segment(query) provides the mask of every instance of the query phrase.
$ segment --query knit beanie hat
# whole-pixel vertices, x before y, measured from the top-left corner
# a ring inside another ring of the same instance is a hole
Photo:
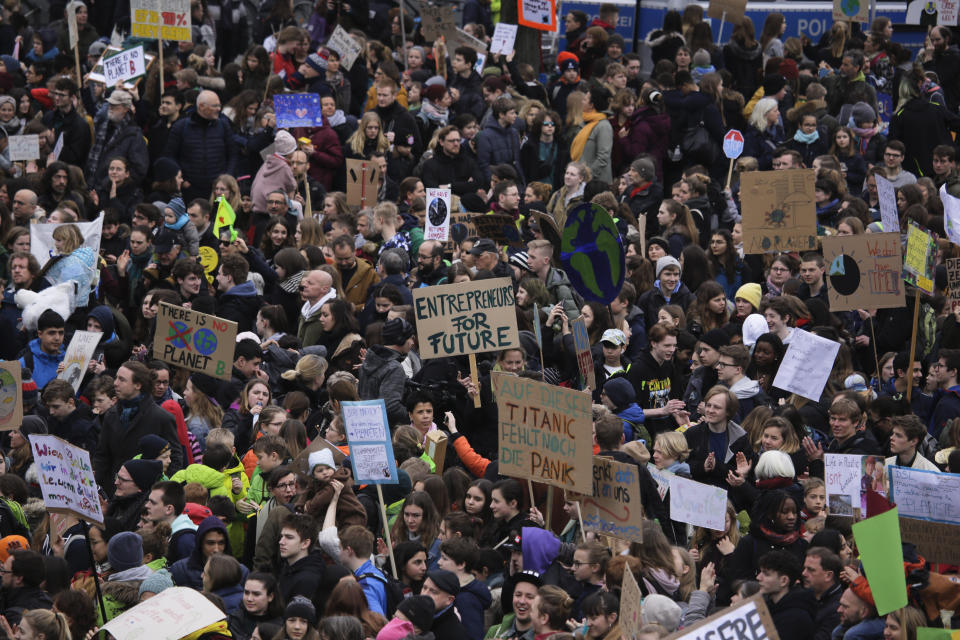
[[[167,157],[161,157],[154,162],[153,169],[153,177],[155,182],[165,182],[174,178],[180,170],[176,161]]]
[[[670,633],[674,632],[679,626],[681,619],[682,611],[679,605],[669,597],[659,594],[652,594],[643,599],[642,605],[642,614],[644,623],[656,623],[661,625]]]
[[[873,108],[865,102],[860,101],[854,104],[851,111],[851,120],[854,125],[858,126],[861,124],[873,124],[876,122],[877,116]]]
[[[675,258],[669,255],[666,255],[657,260],[656,267],[656,277],[659,279],[661,272],[668,267],[675,267],[680,272],[682,272],[682,268],[680,262]]]
[[[329,449],[324,448],[310,453],[308,457],[308,469],[312,472],[315,467],[319,465],[326,466],[333,469],[336,469],[332,453]]]
[[[141,491],[149,491],[150,489],[160,476],[164,467],[161,462],[157,460],[134,459],[126,462],[122,465],[129,473],[133,481]]]
[[[292,154],[297,149],[297,145],[296,141],[290,133],[284,130],[281,130],[276,133],[274,140],[276,155],[285,156]]]
[[[21,383],[22,399],[25,410],[34,407],[38,403],[39,395],[39,390],[32,376],[32,370],[27,367],[21,367]]]
[[[711,66],[711,58],[710,54],[707,50],[700,48],[693,54],[692,61],[694,66],[703,68]]]
[[[141,566],[143,558],[142,539],[140,535],[134,532],[124,531],[110,538],[107,549],[107,557],[112,569],[117,572]]]
[[[316,53],[312,53],[307,57],[305,63],[318,73],[322,73],[326,71],[328,66],[328,61],[320,55]]]
[[[557,58],[557,64],[560,70],[561,74],[568,70],[572,69],[579,72],[580,66],[579,58],[573,52],[564,51],[559,54]]]
[[[416,637],[416,631],[413,624],[409,621],[398,618],[393,618],[385,625],[380,630],[376,636],[376,640],[405,640]],[[396,610],[400,610],[399,604]]]
[[[178,196],[171,199],[165,206],[173,212],[176,217],[175,223],[165,223],[165,227],[169,229],[178,230],[182,229],[189,220],[185,204],[182,198]]]
[[[387,321],[383,326],[382,333],[383,344],[386,346],[394,346],[403,345],[415,333],[411,324],[402,318],[395,318]]]
[[[616,377],[607,381],[603,386],[603,391],[617,409],[624,408],[636,401],[636,392],[631,383],[625,377]]]
[[[435,613],[435,604],[431,597],[423,595],[415,595],[401,601],[397,606],[397,610],[404,614],[411,622],[414,626],[423,632],[430,631]]]
[[[138,591],[138,595],[142,597],[143,593],[148,593],[157,594],[165,590],[174,586],[171,574],[165,569],[161,569],[148,576],[141,584]]]
[[[295,617],[301,618],[307,620],[310,625],[315,626],[317,619],[316,610],[311,601],[303,596],[298,595],[294,597],[286,607],[283,616],[284,620]]]
[[[763,82],[764,96],[772,96],[780,92],[786,85],[786,78],[777,72],[776,74],[768,74],[764,76]]]
[[[736,291],[735,298],[742,298],[751,304],[755,310],[759,310],[762,297],[762,289],[760,284],[754,283],[748,283],[743,285]]]
[[[208,397],[212,402],[216,402],[214,397],[218,394],[219,388],[219,382],[211,376],[201,373],[194,373],[190,375],[189,380],[193,387]]]
[[[147,434],[140,438],[138,442],[138,448],[144,460],[155,460],[166,451],[170,450],[170,444],[167,440],[156,434]]]
[[[87,319],[94,318],[101,326],[104,336],[102,340],[109,339],[113,334],[115,330],[115,322],[113,314],[109,306],[104,305],[100,305],[93,308],[87,315]]]
[[[22,436],[26,439],[31,435],[45,435],[49,433],[47,424],[43,417],[29,415],[31,416],[24,416],[22,423],[19,430]]]
[[[712,348],[718,351],[720,347],[729,345],[729,336],[724,330],[717,328],[719,329],[712,329],[701,336],[700,341],[706,344]]]

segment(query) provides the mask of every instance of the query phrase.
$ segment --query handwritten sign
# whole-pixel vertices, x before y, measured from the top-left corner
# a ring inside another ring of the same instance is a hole
[[[421,32],[426,41],[432,42],[442,35],[456,29],[457,25],[454,15],[454,10],[453,5],[445,4],[438,6],[420,2]]]
[[[518,28],[518,26],[502,22],[498,22],[495,26],[495,30],[493,36],[490,46],[490,53],[508,55],[513,51]]]
[[[504,475],[529,479],[584,494],[593,494],[592,409],[590,394],[494,371],[491,380],[493,394],[498,406],[499,428],[499,472]]]
[[[879,175],[875,175],[875,179],[877,188],[879,206],[881,214],[881,219],[883,231],[888,232],[900,232],[899,219],[899,214],[895,190],[891,182]]]
[[[622,639],[633,639],[637,637],[640,629],[643,625],[642,612],[642,594],[633,572],[629,569],[629,565],[625,565],[624,569],[620,599],[620,609],[618,621],[622,632]]]
[[[325,45],[327,48],[337,52],[340,57],[340,66],[349,71],[359,55],[362,51],[362,47],[342,26],[338,24]]]
[[[323,122],[321,111],[319,95],[314,93],[296,93],[292,94],[279,94],[274,97],[274,105],[276,113],[277,128],[304,127],[311,127],[322,126]]]
[[[97,82],[103,84],[107,84],[107,79],[104,73],[104,64],[105,60],[112,56],[119,54],[123,50],[119,47],[111,45],[107,47],[102,55],[88,75],[88,79],[93,82]],[[136,87],[143,79],[147,70],[149,70],[154,61],[156,56],[150,53],[145,53],[144,56],[145,63],[144,72],[137,76],[129,79],[123,82],[123,86],[128,89]]]
[[[490,239],[500,245],[508,245],[518,248],[523,247],[523,241],[515,222],[509,214],[473,214],[472,219],[478,237]]]
[[[380,176],[376,163],[370,161],[358,159],[346,159],[347,188],[347,205],[363,208],[377,204],[378,196]]]
[[[103,72],[107,86],[113,86],[117,83],[141,76],[145,73],[145,59],[143,45],[124,50],[115,55],[103,58]]]
[[[900,527],[902,540],[916,545],[918,552],[926,559],[931,562],[946,563],[953,563],[960,555],[960,526],[951,525],[905,517],[900,517]]]
[[[579,497],[581,513],[585,531],[594,531],[617,538],[638,542],[642,542],[642,527],[643,515],[638,470],[635,464],[618,462],[610,458],[595,456],[593,460],[593,494]]]
[[[933,294],[933,275],[936,250],[934,234],[919,226],[910,219],[907,234],[906,250],[903,266],[903,280],[928,294]]]
[[[596,388],[594,365],[588,333],[583,316],[580,316],[573,321],[571,325],[571,332],[573,336],[578,366],[580,374],[584,381],[585,386],[592,391]]]
[[[165,362],[225,380],[231,380],[237,331],[237,323],[216,316],[161,302],[158,308],[156,331],[153,346],[154,355]]]
[[[960,2],[957,0],[936,0],[936,4],[938,13],[937,18],[937,24],[950,27],[956,27],[958,20],[958,13],[960,13]]]
[[[886,308],[901,308],[905,306],[904,288],[901,283],[902,275],[902,253],[899,233],[874,233],[846,236],[830,236],[821,238],[824,259],[827,265],[828,293],[831,312],[863,309]]]
[[[433,358],[501,350],[521,347],[517,327],[513,285],[508,277],[471,282],[418,288],[413,291],[413,303],[422,359]]]
[[[786,251],[806,251],[816,249],[817,245],[815,190],[815,171],[806,169],[797,170],[748,172],[741,176],[742,221],[745,254],[757,254]]]
[[[518,24],[542,31],[557,31],[556,19],[557,13],[555,0],[520,0],[518,7]]]
[[[647,469],[651,476],[657,484],[658,493],[660,497],[662,501],[667,494],[669,489],[670,479],[674,474],[666,469],[658,469],[654,463],[648,461]]]
[[[815,402],[819,401],[839,350],[839,343],[799,329],[794,330],[785,355],[773,383],[775,387],[802,396]]]
[[[673,474],[669,479],[670,507],[670,519],[717,531],[724,531],[725,525],[727,491],[714,486],[701,483]]]
[[[833,5],[833,21],[842,21],[866,23],[869,19],[869,3],[856,0],[834,0]]]
[[[64,361],[64,369],[56,378],[65,380],[73,386],[75,393],[79,392],[79,387],[96,348],[104,334],[99,332],[78,331],[74,333],[65,354]]]
[[[425,239],[445,242],[449,238],[451,215],[451,190],[443,188],[427,188],[426,192],[427,212],[426,211]]]
[[[722,20],[736,24],[741,21],[746,9],[747,0],[710,0],[707,10],[707,16],[714,19]]]
[[[131,34],[136,37],[184,42],[188,42],[192,40],[191,23],[190,0],[131,0]]]
[[[951,313],[955,313],[960,306],[960,259],[954,258],[947,258],[944,262],[947,273],[948,282],[949,296],[951,307]]]
[[[960,526],[960,503],[957,499],[960,494],[960,474],[943,473],[897,466],[891,466],[889,470],[891,500],[897,504],[900,514],[907,517]]]
[[[17,360],[0,362],[0,431],[7,431],[21,428],[23,416],[21,365]]]
[[[139,603],[102,626],[101,630],[107,632],[117,640],[139,640],[143,638],[154,640],[178,640],[224,619],[224,613],[200,592],[188,587],[172,587],[164,590],[155,596]]]
[[[36,134],[29,134],[27,135],[14,135],[8,137],[8,149],[11,162],[36,160],[40,158],[39,136]]]
[[[63,513],[69,513],[86,520],[102,523],[103,519],[97,487],[89,455],[87,451],[55,436],[47,435],[30,435],[29,439],[38,475],[44,503],[48,510]]]
[[[854,516],[858,508],[862,517],[868,517],[867,500],[867,491],[873,491],[883,496],[888,494],[888,485],[885,469],[885,459],[880,456],[841,454],[825,454],[824,458],[826,491],[828,511],[831,515]]]
[[[347,440],[350,447],[350,457],[355,481],[359,484],[397,484],[399,480],[391,441],[385,402],[381,399],[341,403]]]
[[[960,245],[960,198],[952,197],[946,190],[946,185],[942,185],[939,192],[944,211],[944,225],[947,236],[952,243]]]
[[[777,631],[762,595],[758,593],[747,599],[742,600],[695,624],[668,636],[665,640],[694,640],[735,637],[741,640],[780,640]]]

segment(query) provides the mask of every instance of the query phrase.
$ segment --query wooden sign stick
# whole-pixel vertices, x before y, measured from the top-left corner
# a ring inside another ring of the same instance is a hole
[[[481,408],[480,388],[476,356],[473,352],[469,356],[470,376],[477,393],[473,398],[474,408]]]
[[[398,575],[396,562],[390,536],[389,526],[386,511],[381,485],[376,483],[377,494],[379,500],[386,544],[390,557],[392,574],[395,580],[398,580]]]
[[[913,382],[913,364],[916,353],[916,343],[918,328],[918,320],[920,305],[920,290],[916,288],[915,295],[915,301],[913,317],[913,323],[911,337],[907,376],[907,385],[906,396],[908,405],[911,401]]]
[[[730,187],[734,165],[735,160],[731,158],[729,162],[729,166],[728,171],[726,182],[726,189],[729,189]]]

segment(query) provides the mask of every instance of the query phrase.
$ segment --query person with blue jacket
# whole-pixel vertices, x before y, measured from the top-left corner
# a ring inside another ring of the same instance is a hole
[[[374,549],[374,534],[368,529],[361,525],[351,525],[340,533],[340,562],[350,570],[361,586],[367,599],[370,610],[385,616],[387,615],[387,596],[386,591],[387,579],[371,560]]]
[[[203,588],[203,571],[209,558],[216,553],[232,554],[229,537],[226,526],[222,520],[215,516],[208,516],[198,524],[196,535],[196,543],[190,556],[176,561],[169,569],[176,585],[189,587],[199,590]],[[241,583],[245,580],[248,570],[243,565],[241,570],[242,576]]]
[[[73,280],[75,284],[75,292],[72,297],[71,310],[88,306],[94,276],[97,274],[98,264],[97,254],[93,249],[84,245],[84,239],[78,227],[73,224],[57,225],[52,234],[57,254],[46,263],[40,275],[53,285]]]
[[[624,442],[640,441],[649,448],[652,442],[648,430],[643,426],[644,418],[644,411],[636,402],[636,394],[632,384],[626,377],[618,376],[609,380],[604,384],[601,399],[602,403],[622,420],[624,429]]]
[[[37,330],[37,338],[32,339],[28,344],[23,356],[19,359],[20,365],[31,370],[33,375],[33,379],[38,388],[42,388],[51,380],[57,377],[59,365],[63,362],[65,355],[64,341],[65,321],[61,315],[51,309],[47,309],[38,317]]]

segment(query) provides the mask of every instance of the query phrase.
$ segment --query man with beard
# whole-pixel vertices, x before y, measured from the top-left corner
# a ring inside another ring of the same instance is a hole
[[[468,153],[461,153],[462,135],[456,126],[450,125],[439,130],[437,134],[438,146],[434,156],[423,163],[422,181],[425,187],[430,188],[449,186],[454,194],[463,198],[477,199],[483,189],[482,176],[474,159]],[[474,201],[473,207],[467,210],[480,210],[484,203]]]
[[[135,529],[149,497],[149,493],[154,484],[160,477],[163,470],[163,464],[158,460],[149,460],[138,459],[126,461],[117,472],[114,481],[115,490],[114,495],[108,504],[105,515],[115,518],[120,521],[122,530],[131,531]]]
[[[438,240],[426,240],[420,244],[417,258],[419,267],[417,273],[416,288],[447,283],[446,271],[443,267],[443,246]]]
[[[38,198],[38,205],[48,212],[52,212],[62,202],[67,199],[71,200],[76,203],[81,216],[85,217],[84,201],[82,195],[71,188],[68,167],[66,163],[58,161],[50,164],[43,173]]]
[[[960,52],[952,42],[951,31],[945,26],[935,26],[930,31],[928,36],[931,47],[926,48],[921,53],[924,70],[936,72],[939,84],[944,90],[948,111],[956,114],[960,99]]]
[[[358,309],[367,301],[370,290],[379,280],[375,270],[367,261],[358,259],[356,255],[354,238],[348,235],[341,235],[334,240],[333,249],[336,266],[343,283],[342,297]]]
[[[107,100],[108,106],[108,118],[97,126],[96,135],[87,160],[86,181],[92,186],[98,186],[107,178],[107,169],[111,159],[118,157],[126,159],[129,178],[134,184],[139,184],[145,177],[149,164],[147,147],[141,130],[133,118],[133,96],[126,91],[117,88]]]
[[[63,136],[63,145],[58,161],[78,166],[83,166],[91,147],[90,129],[85,119],[77,111],[74,104],[75,99],[79,100],[77,83],[69,77],[62,77],[57,80],[51,93],[54,101],[55,109],[46,113],[43,119],[43,124],[52,130],[56,137]]]

